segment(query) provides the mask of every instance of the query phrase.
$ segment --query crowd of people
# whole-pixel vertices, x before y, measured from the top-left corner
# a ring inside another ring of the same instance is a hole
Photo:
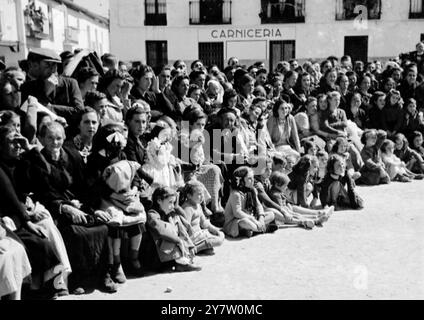
[[[378,185],[424,178],[424,43],[420,42],[415,51],[383,63],[354,61],[348,56],[329,58],[321,62],[307,61],[301,65],[295,59],[278,63],[276,70],[268,70],[262,61],[246,67],[234,56],[222,71],[216,65],[206,66],[198,59],[188,68],[182,59],[169,66],[149,66],[142,63],[125,64],[112,54],[104,54],[96,64],[84,59],[75,67],[75,53],[65,52],[60,55],[45,49],[32,50],[22,67],[8,67],[0,72],[0,295],[4,299],[47,299],[70,294],[83,294],[92,286],[113,294],[128,277],[141,277],[148,272],[181,272],[202,270],[194,260],[197,254],[209,255],[229,237],[249,237],[272,232],[289,225],[307,229],[324,226],[335,210],[361,210],[365,204],[356,191],[356,184]],[[71,64],[76,68],[67,76]]]

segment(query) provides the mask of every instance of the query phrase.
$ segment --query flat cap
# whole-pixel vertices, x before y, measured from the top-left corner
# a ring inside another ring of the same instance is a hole
[[[35,49],[31,49],[28,55],[28,60],[43,60],[49,62],[63,63],[62,62],[61,57],[54,51],[50,49],[40,48],[33,48]]]

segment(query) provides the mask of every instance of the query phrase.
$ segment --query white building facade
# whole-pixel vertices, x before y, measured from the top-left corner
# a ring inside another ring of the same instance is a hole
[[[69,0],[0,0],[0,58],[8,65],[16,65],[19,60],[25,59],[30,48],[47,48],[52,49],[60,53],[66,50],[72,51],[77,48],[94,50],[100,55],[110,50],[109,26],[108,19],[91,12]]]
[[[226,65],[226,61],[233,56],[238,57],[242,63],[249,64],[256,61],[265,61],[271,69],[279,61],[295,58],[301,61],[308,59],[323,59],[331,55],[340,56],[350,54],[354,59],[369,60],[378,58],[384,60],[415,49],[415,44],[424,38],[424,0],[419,0],[110,0],[111,51],[125,61],[144,61],[151,65],[173,62],[178,59],[184,59],[188,63],[201,58],[207,65],[216,64],[221,67]]]

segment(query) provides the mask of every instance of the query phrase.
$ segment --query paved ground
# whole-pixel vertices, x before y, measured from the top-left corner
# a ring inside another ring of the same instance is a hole
[[[215,300],[238,299],[253,300],[270,299],[274,300],[293,299],[424,299],[424,182],[417,181],[407,185],[396,183],[386,186],[358,188],[359,193],[365,200],[366,209],[359,212],[348,211],[335,213],[323,228],[317,228],[311,231],[299,229],[283,229],[274,234],[260,236],[247,240],[227,240],[221,248],[217,248],[215,257],[197,257],[198,263],[203,266],[203,271],[192,273],[160,274],[138,279],[130,280],[120,288],[118,293],[110,295],[96,291],[88,296],[68,296],[63,300],[103,300],[107,299],[122,300],[193,300]],[[172,287],[172,293],[165,293],[167,287]]]

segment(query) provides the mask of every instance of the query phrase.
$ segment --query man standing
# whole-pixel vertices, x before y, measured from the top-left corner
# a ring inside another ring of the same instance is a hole
[[[40,103],[58,115],[65,118],[70,124],[78,112],[83,109],[83,102],[80,90],[77,81],[73,79],[60,76],[57,73],[58,64],[62,63],[60,56],[52,50],[46,49],[33,49],[28,56],[28,61],[31,61],[30,68],[36,71],[31,74],[36,75],[36,79],[25,83],[21,86],[22,96],[22,102],[24,102],[31,96],[37,98]]]

